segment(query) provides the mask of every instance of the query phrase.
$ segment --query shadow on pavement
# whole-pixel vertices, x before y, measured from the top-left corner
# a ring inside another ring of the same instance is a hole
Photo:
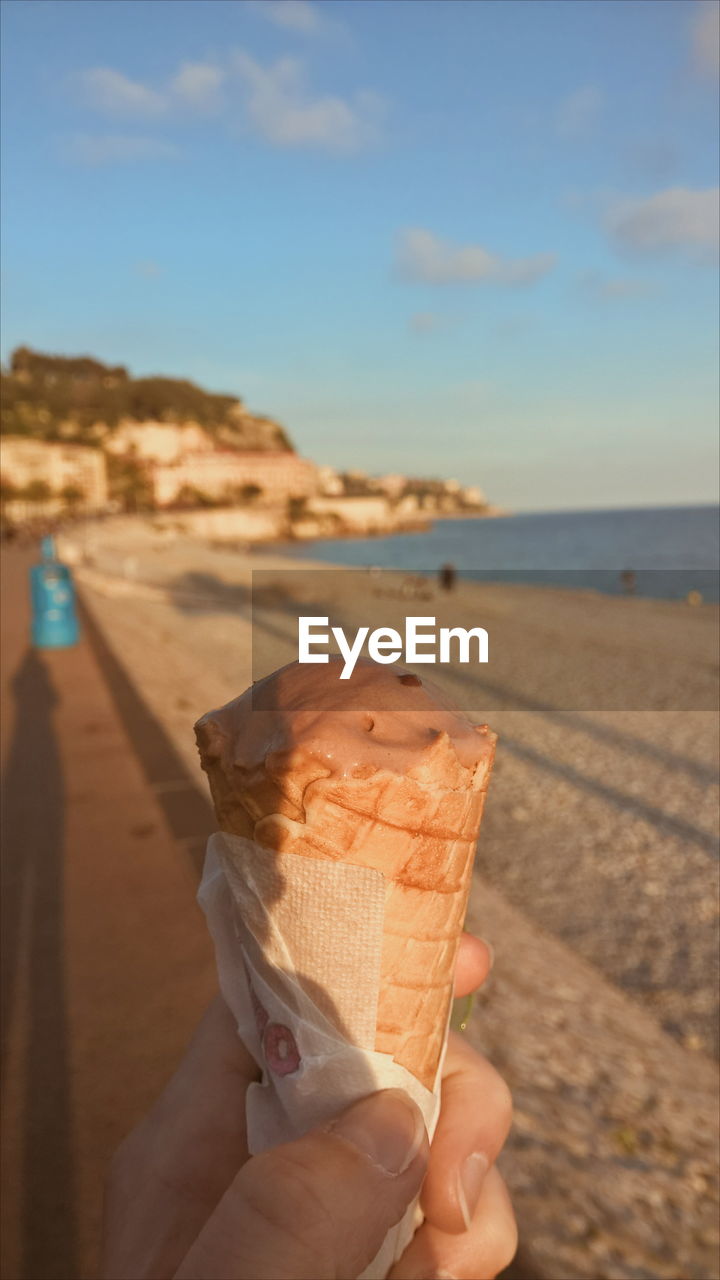
[[[217,825],[210,801],[202,794],[170,739],[142,698],[110,648],[88,609],[80,601],[80,611],[83,627],[141,768],[162,810],[173,836],[190,857],[199,880],[202,870],[206,841]]]
[[[52,718],[58,698],[41,657],[28,649],[12,680],[14,732],[2,778],[2,957],[3,1065],[9,1043],[21,981],[26,990],[27,1028],[24,1036],[22,1190],[22,1276],[32,1280],[69,1280],[77,1274],[77,1251],[64,962],[64,788],[60,755]]]

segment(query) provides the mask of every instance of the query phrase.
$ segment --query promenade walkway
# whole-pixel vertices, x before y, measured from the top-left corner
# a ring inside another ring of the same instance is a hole
[[[27,572],[33,556],[15,549],[2,552],[2,812],[3,1192],[3,1280],[96,1277],[103,1180],[112,1150],[157,1094],[176,1063],[214,987],[213,958],[202,915],[194,902],[198,857],[211,821],[210,809],[188,777],[172,746],[86,621],[78,647],[38,653],[28,646]]]

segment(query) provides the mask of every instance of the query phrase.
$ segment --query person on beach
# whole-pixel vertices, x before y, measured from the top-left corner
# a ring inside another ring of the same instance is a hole
[[[247,1155],[244,1094],[258,1071],[238,1038],[235,1023],[220,996],[209,1008],[178,1070],[155,1106],[123,1143],[113,1161],[106,1200],[104,1277],[108,1280],[148,1280],[163,1277],[190,1280],[316,1280],[358,1276],[377,1253],[386,1234],[421,1190],[425,1221],[390,1274],[396,1280],[427,1280],[442,1276],[465,1280],[492,1280],[516,1254],[517,1234],[508,1192],[495,1164],[510,1127],[511,1101],[508,1088],[489,1063],[460,1036],[451,1033],[444,1070],[442,1104],[437,1131],[430,1150],[417,1108],[402,1091],[386,1090],[363,1098],[321,1129],[255,1157]],[[485,981],[492,963],[488,945],[465,934],[459,951],[455,983],[456,996],[467,996]]]

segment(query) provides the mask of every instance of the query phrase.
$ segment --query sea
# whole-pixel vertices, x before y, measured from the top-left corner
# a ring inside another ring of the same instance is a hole
[[[436,521],[428,531],[379,537],[321,540],[285,545],[282,552],[298,557],[354,567],[374,567],[435,575],[442,565],[452,565],[460,578],[519,582],[596,590],[612,594],[629,593],[661,599],[685,599],[691,592],[708,604],[720,598],[720,509],[714,505],[670,508],[529,513],[496,518],[445,518]]]

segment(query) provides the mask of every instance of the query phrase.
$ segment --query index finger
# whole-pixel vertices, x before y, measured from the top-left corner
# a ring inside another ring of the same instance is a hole
[[[492,950],[487,942],[464,931],[461,937],[457,957],[455,971],[454,994],[456,998],[466,996],[475,991],[487,979],[493,964]]]

